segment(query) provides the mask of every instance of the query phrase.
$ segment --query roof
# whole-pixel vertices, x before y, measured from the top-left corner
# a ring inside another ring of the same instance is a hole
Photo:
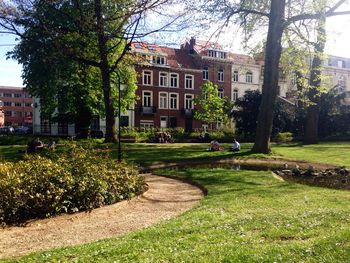
[[[167,61],[166,60],[167,65],[173,68],[179,68],[194,69],[196,68],[194,63],[193,56],[189,54],[187,50],[173,48],[161,46],[156,44],[142,43],[133,43],[132,48],[135,52],[148,55],[154,55],[165,56]]]

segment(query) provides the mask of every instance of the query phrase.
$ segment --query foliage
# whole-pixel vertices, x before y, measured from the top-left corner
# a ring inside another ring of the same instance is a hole
[[[232,115],[236,123],[237,134],[242,137],[246,139],[250,139],[254,138],[256,130],[257,116],[259,111],[259,107],[261,102],[261,95],[260,91],[256,90],[257,91],[247,91],[244,96],[237,99],[235,103],[235,108]],[[278,100],[275,107],[273,129],[272,134],[274,135],[280,132],[291,131],[293,125],[292,124],[294,117],[293,108],[295,107],[290,105],[286,106],[284,101]]]
[[[232,107],[228,98],[220,98],[218,94],[218,86],[207,80],[201,87],[201,94],[195,97],[194,100],[195,105],[200,106],[195,110],[194,117],[196,119],[205,122],[212,125],[217,122],[227,123],[229,120]]]
[[[321,95],[320,102],[320,108],[318,128],[320,136],[324,137],[334,135],[336,134],[341,135],[347,134],[350,130],[350,107],[343,104],[345,95],[345,93],[339,94],[336,88],[331,90],[327,93]]]
[[[25,160],[16,163],[4,162],[0,163],[0,219],[1,223],[14,223],[23,222],[28,219],[35,218],[49,217],[56,214],[67,212],[69,213],[88,210],[129,198],[143,191],[144,187],[143,177],[139,177],[137,169],[124,163],[116,163],[111,161],[106,155],[101,152],[88,150],[72,146],[69,150],[64,153],[59,154],[48,152],[42,155],[35,154],[26,156]]]
[[[279,132],[281,133],[277,133],[277,135],[275,137],[275,141],[279,143],[287,143],[292,141],[293,139],[293,134],[290,132]]]

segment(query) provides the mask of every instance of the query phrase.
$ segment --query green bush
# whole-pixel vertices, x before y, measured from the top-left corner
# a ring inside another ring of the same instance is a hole
[[[291,142],[293,139],[293,134],[290,132],[280,132],[282,133],[277,133],[276,138],[275,136],[275,141],[278,143],[284,143]]]
[[[52,153],[42,156],[35,154],[30,156],[26,156],[25,160],[14,163],[6,162],[0,164],[0,223],[4,224],[9,223],[18,223],[33,218],[42,218],[65,212],[69,213],[93,209],[107,204],[111,204],[121,200],[128,199],[142,192],[145,188],[144,178],[138,175],[138,170],[124,163],[116,163],[109,158],[102,152],[94,151],[73,147],[68,152],[59,154]]]

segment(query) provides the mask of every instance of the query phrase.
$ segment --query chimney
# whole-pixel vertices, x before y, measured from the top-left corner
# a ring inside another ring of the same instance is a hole
[[[195,45],[196,45],[196,39],[193,37],[192,36],[189,43],[190,45],[190,49],[193,50]]]

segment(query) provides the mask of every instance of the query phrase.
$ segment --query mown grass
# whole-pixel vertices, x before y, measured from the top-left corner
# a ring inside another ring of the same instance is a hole
[[[189,179],[198,182],[208,189],[208,194],[197,207],[180,216],[144,230],[137,231],[121,237],[104,240],[74,247],[62,248],[45,252],[35,253],[18,260],[8,260],[8,262],[181,262],[349,262],[350,254],[350,192],[345,190],[335,190],[283,182],[274,178],[270,172],[246,171],[238,171],[222,168],[190,168],[175,170],[162,170],[156,172]],[[123,150],[130,161],[138,163],[150,163],[160,161],[172,161],[197,158],[210,158],[214,156],[231,157],[275,157],[345,165],[350,166],[350,142],[338,143],[324,143],[312,146],[290,145],[274,145],[272,155],[251,155],[249,144],[243,144],[242,151],[238,153],[205,151],[207,144],[123,144]],[[115,145],[101,145],[96,142],[95,147],[113,148],[112,153],[115,159],[116,149]]]
[[[348,204],[350,200],[350,192],[299,185],[280,181],[273,177],[270,172],[238,171],[221,168],[212,169],[206,168],[158,171],[157,173],[175,175],[197,181],[206,187],[209,193],[199,205],[190,211],[178,217],[149,228],[129,234],[119,238],[114,238],[75,247],[64,248],[41,253],[36,253],[18,260],[18,262],[348,262],[350,254],[350,208]]]

